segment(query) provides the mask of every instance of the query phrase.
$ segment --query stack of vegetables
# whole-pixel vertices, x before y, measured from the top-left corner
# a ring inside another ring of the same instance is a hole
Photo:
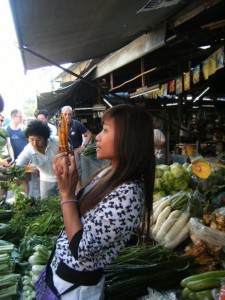
[[[49,250],[43,245],[36,245],[34,248],[34,253],[30,256],[28,261],[29,261],[31,269],[28,275],[23,276],[22,281],[23,288],[22,289],[22,298],[28,300],[35,299],[35,283],[38,278],[38,276],[42,270],[46,265],[50,254]]]
[[[189,299],[210,300],[219,299],[219,295],[221,283],[221,279],[225,277],[225,270],[220,270],[216,271],[212,271],[204,272],[200,274],[189,276],[183,279],[180,284],[183,289],[182,292],[182,299]]]
[[[190,199],[190,194],[184,191],[180,191],[173,195],[165,197],[158,201],[154,202],[153,209],[153,214],[151,222],[151,234],[153,239],[168,249],[173,250],[189,236],[189,228],[188,223],[190,216],[188,204]]]
[[[155,178],[154,193],[153,197],[154,201],[160,200],[162,198],[168,195],[174,194],[175,193],[179,191],[185,191],[192,192],[192,189],[190,189],[189,184],[191,179],[192,171],[192,165],[188,163],[186,163],[182,165],[178,163],[174,163],[170,165],[160,164],[161,165],[156,165]]]
[[[147,245],[138,244],[133,246],[128,246],[123,249],[118,258],[114,260],[112,264],[106,267],[104,271],[106,280],[106,300],[122,299],[124,300],[128,299],[131,300],[136,299],[147,294],[148,287],[162,291],[174,288],[178,286],[181,280],[189,275],[190,270],[195,269],[194,257],[181,257],[160,245],[155,243],[150,243]]]
[[[25,195],[21,195],[17,200],[12,206],[12,214],[11,218],[8,222],[9,228],[8,226],[7,232],[4,237],[8,241],[14,244],[19,248],[21,242],[24,238],[28,241],[35,235],[43,238],[57,236],[62,228],[63,222],[60,206],[59,197],[53,197],[45,201],[41,201],[29,198]],[[29,258],[26,255],[25,259]],[[40,238],[38,242],[40,244]],[[34,243],[32,246],[35,247]]]
[[[12,253],[14,249],[14,245],[3,240],[0,240],[0,299],[11,299],[11,297],[16,296],[18,291],[18,285],[20,278],[20,274],[18,274],[14,273],[15,267],[14,259],[12,257]]]

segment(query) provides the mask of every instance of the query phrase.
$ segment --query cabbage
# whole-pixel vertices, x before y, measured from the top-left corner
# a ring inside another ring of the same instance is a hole
[[[184,174],[185,170],[181,164],[177,163],[172,163],[174,164],[170,165],[170,171],[174,177],[174,178],[178,178],[180,177]]]
[[[170,171],[165,171],[162,177],[162,179],[165,183],[165,181],[168,182],[173,182],[174,181],[174,177]]]
[[[182,165],[184,169],[187,169],[189,167],[189,163],[187,162],[186,162]]]
[[[164,190],[168,193],[170,193],[171,190],[173,190],[173,186],[174,178],[171,172],[169,171],[165,171],[162,178],[163,179],[162,186],[163,190]]]
[[[157,164],[155,171],[155,177],[157,178],[161,178],[164,172],[162,169],[158,168],[158,166]]]
[[[187,162],[182,165],[184,169],[190,173],[192,173],[192,164]]]
[[[177,191],[181,190],[185,190],[188,186],[188,182],[186,181],[184,177],[179,177],[181,178],[175,178],[174,181],[173,185],[174,189],[175,190]]]
[[[162,179],[160,178],[155,178],[154,186],[154,190],[161,190],[162,188]]]
[[[171,192],[174,188],[173,187],[173,182],[168,182],[170,181],[166,182],[168,181],[163,181],[162,187],[163,185],[163,190],[167,192],[169,194],[170,194],[170,190]]]
[[[191,174],[187,171],[186,170],[182,176],[182,177],[189,185],[191,178]]]
[[[153,195],[153,202],[157,201],[166,196],[168,195],[162,190],[161,191],[155,192]]]
[[[165,164],[160,164],[156,166],[156,168],[162,170],[162,171],[166,171],[170,170],[170,166],[169,166]]]
[[[193,168],[192,164],[189,164],[189,165],[186,170],[187,170],[188,173],[192,174],[192,166]]]

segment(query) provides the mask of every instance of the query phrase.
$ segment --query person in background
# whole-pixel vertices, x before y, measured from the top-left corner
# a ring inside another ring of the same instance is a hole
[[[1,112],[0,115],[0,165],[5,167],[9,167],[14,160],[14,155],[12,147],[10,142],[10,138],[7,130],[4,128],[2,126],[4,122],[4,116]]]
[[[6,128],[9,134],[10,139],[14,154],[14,158],[15,160],[27,144],[28,142],[24,132],[25,131],[25,127],[22,123],[23,119],[23,114],[21,110],[15,109],[11,111],[11,119],[10,123]]]
[[[5,169],[5,167],[1,166],[0,167],[0,180],[3,181],[7,181],[7,177],[4,173]],[[2,96],[0,93],[0,114],[4,109],[4,101]]]
[[[56,126],[55,126],[50,123],[49,124],[48,118],[49,120],[49,115],[48,111],[44,109],[42,109],[38,110],[35,114],[35,117],[42,122],[46,124],[48,124],[49,127],[51,131],[51,135],[55,136],[56,134],[57,136],[57,130]]]
[[[101,132],[96,136],[97,146],[97,158],[110,160],[110,164],[93,176],[83,188],[83,192],[78,194],[78,199],[75,198],[75,190],[79,177],[73,157],[69,153],[70,167],[67,162],[67,153],[61,153],[54,159],[54,167],[59,186],[62,213],[65,226],[57,240],[55,249],[52,254],[47,266],[42,272],[36,283],[36,299],[54,299],[45,297],[41,298],[42,293],[54,293],[58,299],[65,300],[75,299],[84,300],[104,300],[104,281],[103,268],[114,260],[126,245],[136,230],[140,228],[142,217],[146,216],[147,232],[149,232],[150,220],[152,208],[155,166],[152,119],[148,112],[137,106],[122,104],[108,109],[104,113],[102,120],[103,127]]]
[[[22,151],[24,148],[28,143],[27,139],[24,132],[25,131],[25,127],[23,124],[23,113],[21,110],[17,109],[13,109],[11,112],[11,120],[9,124],[6,128],[9,134],[10,140],[12,147],[14,155],[14,159],[16,160],[18,156]],[[21,180],[21,184],[22,184],[24,188],[24,192],[29,195],[29,185],[28,183],[30,179],[30,175],[29,174],[25,174],[25,179]]]
[[[80,189],[82,183],[82,179],[81,158],[81,154],[87,147],[91,140],[92,136],[92,135],[91,131],[86,128],[82,123],[76,120],[73,120],[72,115],[72,108],[69,106],[64,106],[61,110],[62,114],[64,115],[68,125],[69,138],[69,142],[72,146],[74,150],[76,162],[76,165],[78,170],[79,178],[77,185],[77,189]]]
[[[154,142],[155,148],[160,149],[161,147],[161,149],[165,148],[166,141],[165,140],[165,136],[163,132],[159,129],[154,129]]]
[[[166,139],[164,134],[159,128],[159,122],[155,121],[154,124],[154,140],[155,154],[156,162],[157,164],[161,164],[165,163],[165,155]]]
[[[28,139],[29,143],[20,154],[16,160],[16,165],[23,167],[30,163],[35,166],[39,170],[40,176],[40,195],[41,199],[47,199],[51,196],[58,195],[58,188],[56,176],[54,172],[52,164],[54,159],[58,152],[58,147],[59,145],[57,136],[50,136],[50,130],[49,125],[38,120],[35,120],[30,122],[25,131],[25,134]]]

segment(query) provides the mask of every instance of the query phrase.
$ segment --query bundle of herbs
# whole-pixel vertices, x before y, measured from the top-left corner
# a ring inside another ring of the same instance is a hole
[[[34,235],[44,237],[50,237],[57,236],[59,233],[63,224],[63,221],[61,213],[59,198],[57,197],[52,197],[47,200],[37,200],[25,195],[17,200],[13,206],[13,213],[11,218],[8,224],[10,225],[10,229],[5,237],[5,239],[19,247],[20,243],[23,238],[28,238]]]

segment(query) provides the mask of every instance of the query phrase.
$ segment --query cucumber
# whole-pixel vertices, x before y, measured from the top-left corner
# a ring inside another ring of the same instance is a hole
[[[182,299],[187,299],[190,293],[192,293],[192,292],[189,288],[185,287],[182,291]]]
[[[186,287],[188,282],[194,281],[202,279],[211,278],[216,278],[225,277],[225,270],[219,270],[215,271],[210,271],[195,275],[190,276],[183,279],[180,283],[180,284],[183,288]]]
[[[198,300],[196,293],[197,292],[193,292],[189,294],[188,297],[189,300]]]
[[[216,288],[220,287],[221,283],[221,280],[218,278],[203,278],[205,279],[200,279],[195,281],[191,281],[187,283],[187,288],[188,288],[193,291],[200,291],[208,289]]]
[[[213,300],[215,299],[213,295],[212,294],[212,290],[210,289],[206,290],[205,290],[198,292],[196,292],[197,299],[200,300],[205,300],[205,299],[209,300]]]

